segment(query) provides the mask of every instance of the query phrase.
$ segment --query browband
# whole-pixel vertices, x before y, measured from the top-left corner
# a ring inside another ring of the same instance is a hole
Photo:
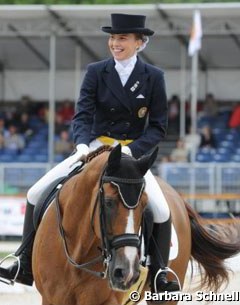
[[[102,179],[102,181],[107,182],[112,182],[130,184],[136,184],[145,183],[145,179],[143,178],[136,179],[122,178],[111,176],[103,176]]]

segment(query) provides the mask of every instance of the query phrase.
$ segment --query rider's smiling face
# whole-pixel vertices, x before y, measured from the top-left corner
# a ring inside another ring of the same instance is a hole
[[[135,34],[131,33],[127,34],[114,34],[110,35],[108,42],[108,45],[111,52],[113,56],[116,60],[125,60],[133,56],[137,51],[137,50],[142,44],[143,43],[141,39],[137,38]]]

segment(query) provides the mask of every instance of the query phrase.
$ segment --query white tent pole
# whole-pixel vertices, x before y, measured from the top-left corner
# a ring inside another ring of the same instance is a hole
[[[209,74],[207,69],[205,72],[205,98],[207,94],[208,92],[209,94]]]
[[[197,108],[198,88],[198,51],[196,51],[192,57],[192,61],[191,80],[191,132],[193,135],[196,134],[197,130]],[[195,156],[196,152],[194,149],[191,153],[191,162],[194,162],[195,160]]]
[[[76,45],[75,52],[75,104],[77,101],[79,96],[80,84],[81,66],[81,49],[79,45]]]
[[[1,91],[1,101],[3,101],[4,103],[5,99],[5,72],[4,68],[2,68],[1,75],[1,83],[0,87]]]
[[[50,59],[49,80],[49,122],[48,143],[48,160],[51,167],[53,167],[54,163],[54,146],[55,124],[55,96],[56,74],[56,37],[54,33],[52,33],[50,37],[50,47],[49,51],[50,53],[49,55]]]
[[[185,130],[186,112],[185,106],[186,96],[186,50],[185,46],[181,45],[181,56],[180,60],[181,60],[180,83],[180,138],[183,138],[185,135]]]

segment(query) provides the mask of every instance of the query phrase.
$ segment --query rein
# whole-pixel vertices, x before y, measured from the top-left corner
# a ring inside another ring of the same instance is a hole
[[[65,254],[70,264],[74,266],[75,268],[84,270],[85,271],[99,277],[103,278],[107,277],[106,276],[105,272],[100,272],[94,271],[86,267],[92,266],[91,265],[96,263],[102,261],[102,255],[97,257],[86,263],[79,264],[70,256],[66,240],[65,233],[62,223],[62,216],[60,210],[59,197],[60,191],[60,187],[58,191],[58,193],[57,191],[55,202],[57,217],[59,230],[63,243]]]
[[[55,202],[56,210],[59,232],[63,242],[64,251],[68,261],[71,265],[78,269],[80,269],[100,278],[106,278],[110,262],[112,257],[111,252],[112,249],[117,249],[124,246],[130,246],[138,248],[140,247],[140,238],[137,234],[133,234],[127,233],[116,236],[115,235],[111,241],[107,238],[106,226],[106,222],[104,210],[104,198],[105,200],[103,185],[105,183],[116,182],[130,184],[135,184],[144,183],[144,178],[137,179],[133,179],[121,178],[117,177],[105,176],[105,167],[100,179],[100,187],[96,199],[93,212],[92,221],[92,227],[94,231],[93,218],[97,207],[97,203],[100,202],[100,225],[101,233],[102,249],[102,254],[94,258],[88,262],[80,264],[75,261],[70,255],[65,235],[65,231],[62,224],[62,215],[60,209],[59,195],[63,184],[59,184],[58,189],[56,196]],[[105,271],[100,272],[89,269],[89,265],[90,266],[101,261],[105,267]],[[83,163],[82,165],[74,174],[79,173],[79,171],[83,169],[84,165]],[[73,174],[65,178],[64,183],[71,178]]]

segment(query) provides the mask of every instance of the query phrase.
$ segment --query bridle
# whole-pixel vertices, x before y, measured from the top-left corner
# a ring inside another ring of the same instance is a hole
[[[103,169],[100,180],[98,193],[95,202],[93,210],[92,219],[92,229],[94,230],[93,218],[94,218],[98,204],[100,204],[99,208],[100,226],[102,247],[101,248],[101,255],[94,258],[88,262],[80,264],[78,263],[70,256],[64,230],[62,223],[62,217],[60,209],[59,198],[61,188],[63,184],[59,184],[56,196],[55,203],[59,230],[63,243],[65,254],[69,263],[76,268],[87,272],[98,277],[102,278],[106,278],[108,272],[109,264],[112,258],[112,251],[117,249],[121,247],[130,246],[140,249],[141,241],[141,237],[137,234],[133,234],[127,233],[115,236],[110,240],[107,233],[106,226],[105,199],[104,189],[103,187],[105,183],[110,183],[137,184],[142,183],[142,192],[145,184],[144,178],[134,178],[132,179],[109,176],[106,173],[106,168]],[[103,262],[105,270],[101,272],[95,271],[89,268],[91,266],[99,262]],[[64,183],[72,177],[72,174],[68,179],[64,180]],[[131,207],[127,206],[129,209],[134,208],[138,205]],[[81,166],[81,171],[83,168]]]

